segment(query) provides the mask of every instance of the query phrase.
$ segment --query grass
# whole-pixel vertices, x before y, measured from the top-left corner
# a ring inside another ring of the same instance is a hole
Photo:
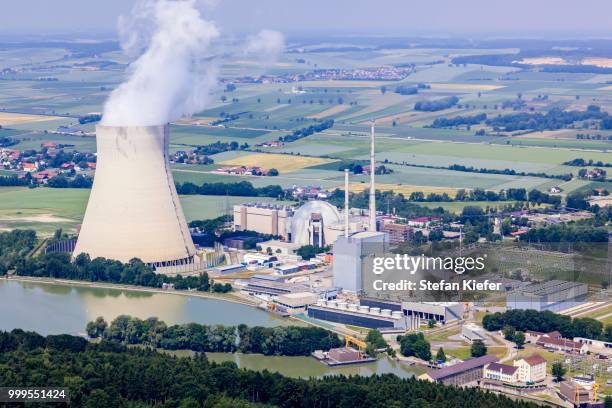
[[[334,160],[312,157],[296,156],[280,154],[275,154],[255,153],[218,162],[220,165],[231,166],[241,165],[248,166],[254,166],[261,167],[265,169],[275,168],[281,173],[291,172],[318,165],[333,162]]]
[[[33,189],[9,187],[1,187],[0,192],[0,229],[34,229],[43,236],[52,235],[55,230],[59,228],[69,232],[75,232],[77,225],[81,223],[84,215],[90,190],[86,189],[63,189],[41,188]],[[275,199],[263,197],[205,196],[195,195],[193,196],[181,196],[180,200],[187,220],[215,218],[226,213],[227,208],[232,209],[234,205],[252,201],[265,202],[276,202]],[[288,204],[287,202],[278,202]]]

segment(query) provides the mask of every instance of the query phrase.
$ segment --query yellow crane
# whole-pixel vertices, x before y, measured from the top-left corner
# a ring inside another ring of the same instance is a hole
[[[345,336],[345,346],[348,347],[352,344],[356,346],[357,346],[360,351],[364,351],[367,347],[367,346],[366,342],[356,338],[352,336]]]

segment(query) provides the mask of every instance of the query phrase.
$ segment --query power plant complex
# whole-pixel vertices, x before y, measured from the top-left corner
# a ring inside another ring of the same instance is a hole
[[[196,252],[180,203],[170,169],[168,153],[169,132],[168,125],[126,127],[96,126],[97,154],[97,165],[95,178],[82,225],[73,255],[87,253],[92,258],[101,257],[127,262],[136,257],[155,268],[193,265]]]

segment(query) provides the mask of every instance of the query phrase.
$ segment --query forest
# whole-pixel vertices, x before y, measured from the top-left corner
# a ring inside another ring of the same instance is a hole
[[[43,386],[68,387],[72,405],[86,408],[101,407],[212,407],[253,408],[257,407],[310,408],[332,407],[337,408],[459,408],[468,407],[491,408],[537,408],[533,403],[518,401],[474,388],[456,388],[414,379],[401,379],[394,375],[375,375],[370,377],[346,376],[340,375],[321,378],[295,379],[266,371],[258,372],[238,368],[231,362],[219,364],[209,362],[203,353],[190,357],[175,357],[146,348],[131,348],[112,342],[89,343],[81,337],[65,335],[44,337],[35,333],[16,330],[12,332],[0,332],[0,386]]]
[[[522,310],[509,310],[503,313],[499,312],[484,316],[483,321],[483,327],[487,330],[492,331],[501,330],[507,325],[519,331],[536,331],[546,333],[553,331],[559,331],[564,338],[582,337],[593,339],[599,339],[610,342],[612,341],[612,325],[608,325],[604,327],[603,323],[594,319],[585,317],[581,318],[573,318],[569,316],[557,314],[550,311]]]

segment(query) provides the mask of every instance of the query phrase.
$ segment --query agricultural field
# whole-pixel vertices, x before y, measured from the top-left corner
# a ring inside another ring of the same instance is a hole
[[[377,128],[376,159],[392,169],[393,173],[378,177],[379,187],[408,195],[413,191],[454,193],[457,189],[481,189],[534,188],[545,191],[554,186],[562,187],[563,195],[596,187],[610,188],[610,182],[596,183],[577,179],[567,182],[551,178],[452,171],[443,168],[455,164],[479,168],[554,175],[576,173],[578,168],[562,165],[567,161],[579,158],[610,162],[611,141],[601,139],[612,135],[612,131],[595,129],[592,123],[579,123],[571,127],[545,131],[493,132],[484,124],[435,128],[431,126],[435,119],[486,114],[489,118],[521,112],[545,112],[553,107],[582,110],[595,103],[604,111],[612,113],[611,74],[556,72],[474,64],[453,64],[453,58],[473,55],[518,53],[519,48],[407,47],[359,47],[349,50],[330,51],[322,44],[302,44],[299,61],[293,51],[282,54],[265,73],[274,76],[305,74],[315,67],[353,69],[381,66],[411,67],[411,73],[399,80],[362,79],[245,83],[233,79],[262,74],[258,61],[241,58],[229,59],[220,68],[220,77],[227,83],[234,82],[235,88],[216,88],[207,109],[190,117],[177,120],[170,128],[170,153],[218,142],[248,144],[247,150],[213,155],[214,166],[172,165],[175,182],[233,182],[247,180],[258,186],[278,184],[284,187],[307,185],[331,189],[342,186],[343,176],[336,161],[369,160],[369,124],[375,119]],[[16,71],[0,84],[0,137],[11,136],[17,141],[15,149],[39,149],[44,141],[54,141],[78,151],[95,151],[95,124],[78,125],[78,117],[102,111],[105,98],[121,80],[129,59],[118,51],[102,48],[96,52],[79,54],[70,49],[51,47],[25,50],[16,48],[0,51],[0,68],[10,68],[26,53],[28,57],[26,66],[35,72]],[[225,165],[244,165],[279,169],[279,177],[233,176],[209,173],[216,168]],[[328,119],[335,120],[332,128],[274,148],[256,147],[260,143],[272,141]],[[434,111],[415,110],[416,102],[437,100],[455,95],[460,101],[450,108]],[[76,136],[55,133],[58,126],[75,126],[92,135]],[[358,190],[366,187],[367,177],[353,174],[350,188]],[[525,103],[525,108],[517,111],[502,105],[519,99]],[[415,94],[402,94],[399,87],[420,87]],[[577,134],[600,135],[600,140],[577,139]],[[475,135],[478,129],[487,129],[486,135]],[[63,59],[63,66],[53,62],[59,58]]]
[[[25,229],[33,229],[43,236],[51,236],[56,229],[74,233],[78,225],[82,222],[90,191],[86,189],[55,189],[42,187],[34,189],[7,187],[0,187],[0,230],[8,230],[16,228]],[[192,196],[180,196],[181,203],[187,220],[205,219],[214,218],[227,213],[227,208],[233,209],[233,205],[254,201],[263,202],[278,202],[274,199],[262,197],[258,198],[248,197],[205,196],[196,195]]]
[[[224,166],[235,166],[239,165],[252,167],[254,166],[266,169],[275,168],[282,174],[292,172],[306,168],[328,163],[333,162],[333,160],[317,158],[315,157],[295,156],[279,154],[273,154],[257,153],[255,154],[249,154],[234,158],[221,161],[218,163]]]

